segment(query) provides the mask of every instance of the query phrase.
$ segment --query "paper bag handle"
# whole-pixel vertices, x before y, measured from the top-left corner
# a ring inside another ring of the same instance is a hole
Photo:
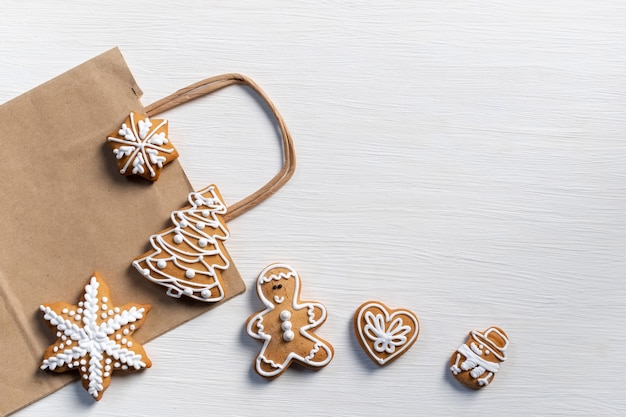
[[[283,153],[283,167],[271,180],[258,190],[240,201],[229,206],[224,217],[226,221],[230,221],[258,205],[276,192],[293,176],[296,166],[295,150],[291,136],[281,115],[276,107],[264,91],[251,79],[247,76],[235,73],[231,73],[211,77],[185,87],[145,108],[147,115],[152,117],[187,102],[229,86],[236,84],[242,84],[251,88],[265,101],[275,118],[281,133]]]

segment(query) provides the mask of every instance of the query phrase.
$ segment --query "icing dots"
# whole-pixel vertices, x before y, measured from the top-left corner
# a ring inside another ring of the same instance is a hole
[[[178,157],[178,153],[167,137],[168,131],[167,120],[151,119],[147,116],[131,112],[119,129],[108,136],[107,140],[117,161],[119,172],[123,175],[137,175],[152,181],[157,180],[164,165],[172,161]]]
[[[49,327],[56,331],[57,341],[46,349],[40,369],[61,372],[76,369],[81,375],[82,385],[96,401],[100,399],[110,383],[111,371],[110,365],[114,361],[125,366],[125,370],[134,371],[150,367],[151,363],[142,346],[132,339],[132,333],[142,325],[150,308],[148,305],[126,304],[123,311],[117,307],[113,310],[107,310],[112,304],[109,287],[98,274],[94,273],[85,287],[81,301],[75,306],[70,306],[66,303],[56,303],[39,306]],[[108,303],[103,313],[104,302]],[[116,310],[116,314],[108,314]],[[79,309],[83,315],[78,314]]]

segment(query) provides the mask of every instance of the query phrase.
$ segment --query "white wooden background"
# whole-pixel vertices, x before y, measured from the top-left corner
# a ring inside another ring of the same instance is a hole
[[[622,0],[570,1],[501,1],[435,0],[394,2],[274,1],[79,2],[3,0],[0,15],[0,98],[3,102],[118,44],[142,89],[146,105],[200,78],[227,72],[241,72],[255,79],[276,102],[294,135],[299,165],[293,180],[271,200],[232,223],[229,249],[250,289],[245,294],[146,345],[154,368],[128,377],[115,377],[102,402],[94,403],[76,383],[15,414],[19,416],[216,415],[426,415],[624,415],[626,411],[626,257],[626,5]],[[183,165],[196,189],[217,182],[229,203],[245,196],[274,174],[280,164],[278,140],[266,114],[244,88],[230,88],[168,114]],[[318,333],[335,345],[336,359],[319,373],[293,368],[269,384],[257,376],[250,366],[261,345],[243,333],[244,319],[260,308],[253,286],[259,270],[275,260],[292,264],[304,278],[303,297],[325,303],[331,316]],[[411,307],[419,316],[423,329],[414,347],[394,364],[379,369],[365,357],[351,331],[352,312],[359,304],[374,297],[393,307]],[[509,358],[491,386],[479,392],[466,391],[448,375],[447,360],[471,329],[481,329],[499,324],[510,336]]]

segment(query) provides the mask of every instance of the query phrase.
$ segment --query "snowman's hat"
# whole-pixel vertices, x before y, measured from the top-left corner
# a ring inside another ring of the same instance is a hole
[[[482,333],[474,330],[471,333],[474,338],[481,343],[490,349],[490,350],[500,361],[504,361],[506,357],[505,351],[508,345],[509,341],[506,333],[497,327],[490,327]]]

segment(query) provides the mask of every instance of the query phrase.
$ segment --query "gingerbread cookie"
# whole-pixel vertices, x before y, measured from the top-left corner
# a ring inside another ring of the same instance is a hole
[[[385,365],[395,360],[406,352],[416,342],[419,332],[419,324],[416,314],[406,309],[390,309],[382,303],[377,301],[368,301],[360,306],[356,311],[354,317],[354,327],[357,338],[363,349],[374,362],[381,366]]]
[[[504,331],[497,327],[491,327],[483,332],[473,330],[469,333],[468,340],[465,344],[461,344],[455,353],[451,356],[450,363],[450,370],[456,379],[468,387],[474,389],[478,389],[486,386],[490,384],[499,369],[501,363],[505,361],[506,357],[505,350],[507,349],[509,341],[508,337]]]
[[[200,191],[188,194],[189,206],[177,211],[172,212],[171,217],[174,226],[150,237],[150,242],[153,249],[137,258],[132,264],[147,279],[167,288],[167,295],[178,298],[184,295],[197,300],[207,302],[216,302],[222,300],[225,296],[221,273],[231,265],[223,242],[230,236],[223,217],[226,212],[226,207],[216,186],[212,185]]]
[[[119,171],[122,175],[137,175],[152,181],[157,180],[164,165],[176,159],[179,155],[167,137],[168,133],[167,120],[159,119],[151,119],[147,116],[131,112],[122,124],[119,130],[108,136],[107,140],[117,160]]]
[[[151,367],[151,362],[142,346],[132,338],[134,331],[141,327],[150,308],[149,305],[132,304],[116,307],[110,297],[110,289],[98,274],[94,273],[86,285],[81,300],[75,305],[63,302],[41,305],[40,309],[49,327],[56,332],[57,341],[46,349],[40,369],[44,370],[48,369],[55,372],[78,370],[81,376],[82,385],[96,400],[100,400],[104,392],[109,386],[112,373],[119,370],[131,372]]]
[[[320,369],[330,362],[334,353],[332,346],[311,331],[323,323],[327,316],[326,307],[316,302],[300,301],[301,279],[292,267],[282,264],[272,264],[262,271],[257,282],[257,295],[266,308],[248,318],[246,329],[249,336],[263,341],[263,346],[255,361],[254,368],[259,375],[268,378],[278,377],[288,368],[293,361],[312,369]]]

